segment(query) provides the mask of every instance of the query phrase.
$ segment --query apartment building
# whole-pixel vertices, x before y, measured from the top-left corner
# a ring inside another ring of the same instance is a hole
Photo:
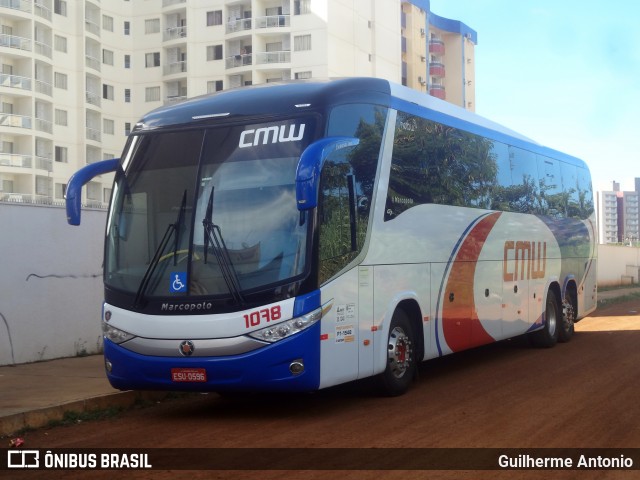
[[[0,0],[0,201],[51,204],[62,203],[68,178],[84,164],[119,156],[131,128],[142,114],[162,105],[223,89],[286,80],[352,76],[371,76],[389,79],[472,110],[475,106],[474,49],[478,35],[463,23],[432,14],[428,0]],[[92,181],[86,189],[85,205],[103,208],[110,198],[111,178],[107,176]]]
[[[599,243],[603,244],[610,243],[620,243],[630,245],[634,245],[640,242],[640,178],[635,178],[635,191],[621,191],[619,182],[612,182],[611,190],[597,191],[597,218],[599,237]]]

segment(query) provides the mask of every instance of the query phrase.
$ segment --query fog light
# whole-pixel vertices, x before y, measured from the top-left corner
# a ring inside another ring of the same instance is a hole
[[[304,365],[302,360],[300,359],[301,360],[296,360],[291,363],[289,367],[290,371],[293,375],[299,375],[303,373],[304,371]]]
[[[111,373],[113,367],[111,362],[107,360],[105,360],[105,367],[107,371],[107,372]]]

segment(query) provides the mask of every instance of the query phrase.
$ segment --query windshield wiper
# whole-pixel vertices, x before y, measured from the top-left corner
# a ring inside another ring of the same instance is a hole
[[[148,287],[154,272],[161,259],[161,256],[168,244],[172,236],[175,232],[175,241],[173,254],[174,260],[174,265],[176,265],[177,250],[179,245],[179,233],[181,224],[183,220],[184,214],[186,207],[186,197],[187,192],[185,188],[179,212],[175,223],[169,224],[144,274],[135,297],[134,303],[134,307],[139,307]]]
[[[212,222],[213,204],[214,187],[212,187],[207,206],[205,217],[202,222],[204,227],[204,263],[207,264],[209,243],[211,244],[226,285],[234,300],[238,304],[243,304],[244,302],[238,277],[221,232],[220,227]]]

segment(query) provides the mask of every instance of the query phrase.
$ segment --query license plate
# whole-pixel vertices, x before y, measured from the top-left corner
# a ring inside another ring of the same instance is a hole
[[[172,368],[171,371],[171,378],[173,382],[206,382],[207,380],[206,369],[202,368]]]

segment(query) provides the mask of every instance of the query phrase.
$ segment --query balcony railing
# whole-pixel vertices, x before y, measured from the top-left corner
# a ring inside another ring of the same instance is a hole
[[[163,0],[162,5],[162,7],[166,7],[178,4],[185,3],[186,3],[186,0]]]
[[[51,83],[46,82],[36,79],[35,82],[35,91],[49,96],[52,96],[52,88],[53,88]]]
[[[164,75],[170,75],[179,73],[183,73],[187,72],[187,61],[180,61],[178,62],[174,62],[164,66]]]
[[[51,9],[37,2],[37,0],[36,1],[34,5],[34,10],[35,14],[49,21],[51,21],[52,17],[52,13]]]
[[[174,27],[170,27],[165,30],[163,36],[163,40],[166,41],[185,38],[187,37],[187,26],[176,26]]]
[[[225,66],[227,69],[251,65],[253,64],[253,54],[240,54],[242,55],[237,55],[225,58]]]
[[[87,127],[86,128],[86,139],[98,142],[102,141],[101,140],[101,131],[98,129]]]
[[[28,129],[32,128],[32,116],[17,115],[13,114],[0,113],[0,126],[5,127],[12,127]]]
[[[429,88],[429,93],[430,95],[441,99],[446,100],[446,91],[444,86],[442,85],[432,84]]]
[[[32,155],[26,155],[10,153],[0,153],[0,166],[5,166],[19,168],[32,168]]]
[[[31,78],[15,75],[4,74],[0,74],[0,86],[5,87],[16,88],[30,91],[32,87],[32,83]]]
[[[0,34],[0,47],[5,47],[28,51],[32,51],[32,39],[28,38],[4,34]]]
[[[42,119],[40,118],[36,118],[35,121],[35,126],[36,130],[47,133],[52,133],[53,129],[53,123],[49,120]]]
[[[443,41],[437,39],[433,39],[429,41],[429,53],[432,53],[436,55],[444,55],[445,53],[445,45]]]
[[[52,167],[53,163],[51,158],[38,156],[34,159],[36,160],[35,165],[36,169],[47,170],[45,171],[51,172],[53,171]]]
[[[168,96],[165,98],[164,105],[168,105],[176,103],[178,103],[187,99],[189,97],[181,95],[177,95],[179,96]]]
[[[440,77],[445,77],[445,68],[444,64],[436,62],[433,62],[429,64],[429,74],[433,76]]]
[[[290,15],[276,15],[272,16],[257,17],[255,20],[255,29],[263,28],[267,28],[290,27]]]
[[[91,19],[85,19],[85,30],[89,32],[96,36],[100,37],[100,26],[98,22]]]
[[[246,18],[244,19],[240,19],[230,20],[227,22],[225,32],[228,34],[237,32],[242,31],[250,30],[252,27],[252,18]]]
[[[27,13],[31,13],[32,9],[32,0],[0,0],[0,7],[8,8],[18,10]]]
[[[87,91],[85,92],[86,102],[92,105],[99,106],[101,106],[101,96],[99,93],[89,92],[91,91]]]
[[[52,58],[52,48],[50,44],[48,44],[38,41],[34,41],[34,53],[36,53],[45,56],[49,58]]]
[[[99,58],[93,57],[89,55],[85,55],[85,63],[88,68],[91,68],[97,71],[101,71],[101,63]]]
[[[256,64],[288,63],[292,62],[291,61],[291,51],[278,51],[276,52],[259,52],[255,54],[256,60]]]

